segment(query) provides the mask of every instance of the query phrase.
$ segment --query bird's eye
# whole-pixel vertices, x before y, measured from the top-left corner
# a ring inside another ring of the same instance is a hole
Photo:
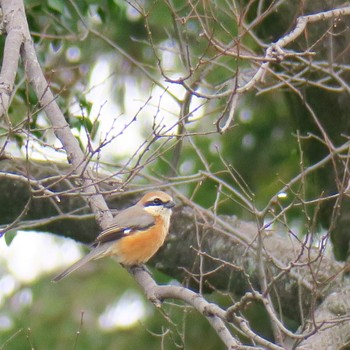
[[[153,204],[156,205],[162,205],[163,203],[161,199],[157,198],[156,197],[153,201]]]

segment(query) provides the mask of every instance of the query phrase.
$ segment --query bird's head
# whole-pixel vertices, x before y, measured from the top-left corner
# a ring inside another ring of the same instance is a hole
[[[154,216],[165,215],[169,215],[169,217],[171,213],[171,209],[175,206],[175,203],[170,195],[162,191],[155,191],[146,193],[137,204],[142,205],[145,211]]]

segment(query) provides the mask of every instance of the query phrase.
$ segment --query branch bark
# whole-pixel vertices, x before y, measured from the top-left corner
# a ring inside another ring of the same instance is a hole
[[[318,332],[301,343],[298,349],[301,350],[336,349],[347,349],[350,343],[350,285],[347,283],[342,283],[334,293],[330,293],[316,310],[314,318],[310,323],[313,322],[318,329]],[[311,324],[310,324],[306,328],[310,328]]]
[[[83,185],[82,190],[87,195],[86,199],[91,207],[101,227],[107,227],[112,217],[106,204],[103,199],[93,181],[93,177],[84,153],[81,149],[77,140],[71,132],[70,127],[60,109],[39,64],[38,60],[30,34],[25,12],[23,1],[19,0],[1,0],[6,33],[8,33],[6,40],[7,45],[12,45],[13,37],[16,36],[17,52],[19,43],[19,34],[22,38],[21,47],[21,56],[28,79],[34,90],[39,102],[46,114],[52,126],[54,133],[61,143],[66,152],[69,163],[72,165],[71,171],[80,176]],[[12,81],[9,78],[10,91],[12,91],[15,74],[15,62],[9,68]],[[12,58],[18,63],[19,56],[15,54]],[[9,104],[3,104],[3,109],[7,110]],[[3,68],[5,72],[8,70]],[[6,103],[7,99],[3,100]]]
[[[141,270],[134,271],[134,276],[151,299],[177,298],[193,306],[206,317],[228,348],[233,349],[245,348],[232,335],[227,324],[234,323],[244,333],[261,346],[278,350],[282,347],[265,341],[251,331],[245,320],[239,316],[244,307],[244,303],[236,305],[229,318],[225,310],[213,307],[202,296],[204,292],[219,289],[241,296],[263,290],[270,295],[274,304],[280,306],[281,314],[298,321],[304,317],[303,313],[312,315],[311,331],[306,334],[310,337],[299,346],[304,349],[314,349],[313,344],[326,344],[320,338],[331,340],[333,345],[341,344],[350,335],[344,325],[350,312],[347,283],[341,290],[340,273],[343,267],[326,257],[322,249],[317,249],[284,233],[274,233],[260,232],[255,224],[242,222],[232,217],[219,217],[204,209],[191,205],[179,205],[174,214],[171,231],[167,243],[151,264],[182,282],[186,286],[199,292],[199,295],[188,289],[157,286],[153,280]],[[102,228],[107,227],[112,216],[103,196],[100,181],[91,170],[87,160],[57,104],[39,64],[30,35],[22,0],[0,0],[7,34],[3,66],[0,75],[0,116],[8,110],[19,58],[22,58],[28,80],[31,84],[41,105],[52,125],[53,130],[66,152],[70,166],[51,163],[51,168],[45,163],[6,159],[0,161],[0,188],[2,192],[0,210],[3,229],[35,228],[67,236],[84,242],[91,241],[98,234],[98,226],[94,224],[94,215]],[[291,34],[267,50],[266,59],[273,58],[274,51],[286,45]],[[261,77],[257,76],[251,80],[252,85],[263,76],[268,64],[264,62],[260,69]],[[109,198],[110,206],[119,203],[120,194]],[[333,327],[330,333],[325,325],[331,320]],[[299,341],[303,336],[298,335],[291,341]],[[266,287],[262,288],[262,270]],[[331,300],[335,298],[343,301],[336,304]],[[339,15],[350,14],[342,10]],[[241,91],[250,88],[248,84]],[[306,23],[314,19],[306,18]]]
[[[259,303],[258,293],[261,289],[259,271],[261,263],[266,270],[270,286],[269,292],[274,303],[279,305],[283,315],[300,322],[302,309],[305,316],[315,310],[316,319],[319,311],[318,304],[324,300],[319,308],[327,308],[329,296],[335,296],[339,303],[344,303],[342,315],[332,314],[333,326],[331,334],[332,340],[341,339],[347,334],[344,328],[344,319],[349,313],[340,274],[342,266],[318,251],[295,239],[292,239],[282,232],[263,235],[264,258],[263,262],[258,259],[256,239],[258,232],[255,224],[240,221],[233,217],[215,217],[205,209],[179,203],[173,215],[170,234],[165,245],[149,264],[181,281],[183,285],[201,294],[215,290],[230,292],[240,298],[250,292],[256,293],[255,299]],[[91,212],[84,199],[84,194],[74,188],[75,177],[70,172],[70,166],[53,162],[49,168],[44,162],[15,159],[0,160],[0,189],[1,193],[0,212],[1,224],[11,224],[26,206],[30,197],[31,202],[25,216],[13,228],[33,228],[69,237],[79,241],[91,242],[99,232]],[[108,207],[122,209],[121,203],[127,206],[135,200],[135,193],[120,195],[109,194],[113,184],[104,183],[100,190],[105,190]],[[238,323],[237,315],[246,307],[244,303],[235,306],[235,315],[234,320]],[[151,288],[145,287],[145,293],[149,296],[156,292]],[[221,314],[217,314],[224,322],[231,322],[232,315],[223,319]],[[158,299],[166,297],[157,290],[156,294]],[[141,285],[139,278],[143,279],[142,274],[135,277]],[[301,334],[311,334],[308,329]],[[319,331],[310,338],[318,337]],[[294,341],[300,341],[300,335]],[[11,200],[14,195],[18,200]],[[325,328],[325,322],[321,328]]]
[[[19,7],[13,2],[9,1],[5,1],[2,3],[3,21],[6,25],[7,37],[4,48],[4,53],[2,66],[0,74],[0,118],[7,113],[11,96],[13,91],[20,55],[20,49],[23,42],[23,34],[24,30],[22,18],[18,15]]]

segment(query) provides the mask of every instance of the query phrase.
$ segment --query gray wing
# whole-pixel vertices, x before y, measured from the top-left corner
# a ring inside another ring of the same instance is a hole
[[[155,222],[153,216],[147,213],[141,206],[136,205],[126,209],[117,214],[113,219],[111,226],[104,230],[100,234],[96,239],[95,244],[108,242],[120,239],[121,238],[126,235],[129,235],[136,231],[141,231],[153,226]]]

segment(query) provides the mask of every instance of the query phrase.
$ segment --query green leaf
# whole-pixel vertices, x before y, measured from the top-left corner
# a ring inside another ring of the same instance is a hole
[[[87,130],[90,135],[91,135],[92,127],[93,129],[93,124],[90,119],[86,118],[83,119],[85,129]]]
[[[56,11],[61,14],[64,14],[64,3],[60,0],[48,0],[48,6],[52,9]]]
[[[103,24],[104,23],[106,22],[106,14],[105,9],[103,9],[100,5],[97,10],[97,14],[98,14]]]
[[[16,237],[17,233],[17,230],[11,230],[7,232],[6,231],[4,238],[5,238],[5,242],[7,246],[11,246],[10,245],[15,237]]]
[[[97,134],[98,129],[99,131],[100,122],[96,120],[93,124],[92,129],[90,132],[91,139],[94,140]]]
[[[24,140],[23,136],[18,134],[14,134],[13,137],[19,147],[22,147],[24,143]]]

